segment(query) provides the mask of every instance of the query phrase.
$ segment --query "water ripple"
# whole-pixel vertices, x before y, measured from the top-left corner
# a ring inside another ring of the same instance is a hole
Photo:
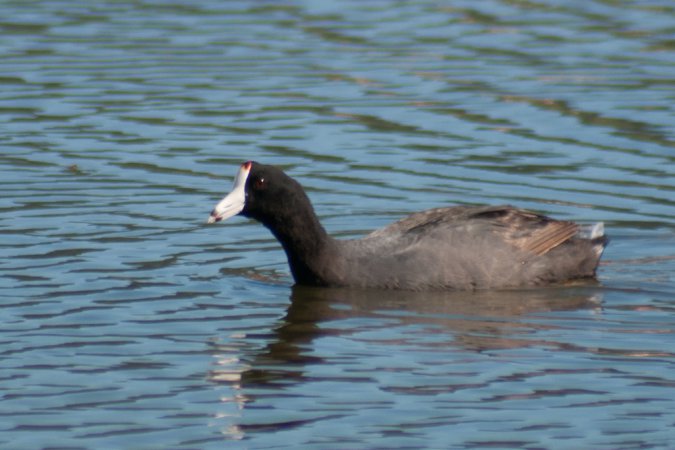
[[[0,304],[2,353],[0,446],[10,448],[156,448],[330,448],[337,447],[438,448],[673,447],[673,315],[675,219],[672,84],[674,70],[672,32],[675,10],[668,2],[496,2],[304,2],[96,3],[76,1],[5,2],[0,5],[3,63],[0,72],[0,145],[0,240]],[[293,289],[283,252],[266,229],[238,218],[216,228],[202,225],[211,207],[230,187],[237,165],[249,158],[279,165],[303,182],[329,232],[342,237],[357,236],[415,210],[450,204],[510,203],[581,222],[604,221],[612,240],[600,267],[600,285],[502,293],[388,293]]]

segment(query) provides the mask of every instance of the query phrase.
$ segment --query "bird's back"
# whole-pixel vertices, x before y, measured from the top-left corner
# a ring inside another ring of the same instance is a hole
[[[410,289],[479,289],[542,285],[562,282],[573,279],[593,277],[607,239],[601,235],[582,236],[580,226],[573,222],[553,220],[545,216],[508,206],[478,207],[461,207],[439,208],[415,213],[374,232],[359,240],[341,241],[341,252],[345,263],[341,271],[342,283],[353,286]]]

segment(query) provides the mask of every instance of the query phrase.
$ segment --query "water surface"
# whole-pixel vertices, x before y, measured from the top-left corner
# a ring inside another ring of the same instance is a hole
[[[670,2],[521,2],[504,0],[477,2],[301,2],[140,2],[4,1],[0,6],[0,124],[0,229],[2,253],[0,264],[0,446],[7,448],[664,448],[675,446],[675,246],[674,9]],[[207,228],[204,223],[215,202],[227,192],[239,164],[248,159],[279,165],[303,183],[328,231],[342,237],[357,236],[415,210],[453,204],[511,203],[568,220],[603,221],[611,238],[596,284],[510,292],[418,293],[293,288],[283,252],[266,229],[241,218]]]

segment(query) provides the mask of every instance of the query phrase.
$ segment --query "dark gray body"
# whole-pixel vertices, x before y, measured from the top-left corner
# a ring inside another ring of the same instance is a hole
[[[535,253],[524,246],[535,233],[552,223],[550,219],[508,206],[491,207],[465,207],[443,208],[417,213],[357,240],[328,240],[325,251],[315,262],[323,261],[315,266],[323,285],[416,290],[439,289],[457,289],[461,290],[507,288],[553,284],[575,279],[594,277],[606,238],[585,239],[575,235],[540,254]]]

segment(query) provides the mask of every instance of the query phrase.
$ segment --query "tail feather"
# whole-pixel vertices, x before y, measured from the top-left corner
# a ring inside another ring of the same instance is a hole
[[[604,234],[604,222],[597,222],[597,223],[580,227],[578,234],[578,237],[591,241],[593,250],[599,260],[610,239]]]
[[[596,240],[594,239],[600,238],[604,236],[604,222],[599,222],[589,225],[581,226],[579,229],[578,236],[583,239]]]

